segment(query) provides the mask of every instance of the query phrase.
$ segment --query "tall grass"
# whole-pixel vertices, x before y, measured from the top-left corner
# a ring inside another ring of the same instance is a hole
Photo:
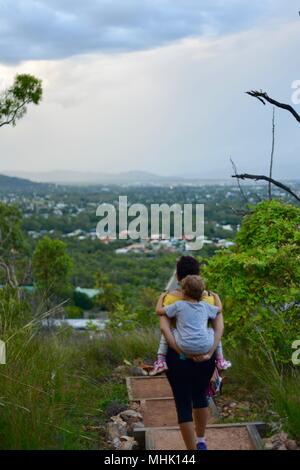
[[[246,350],[229,352],[229,356],[233,362],[233,367],[229,374],[232,389],[240,387],[249,391],[253,401],[259,404],[262,413],[260,419],[272,423],[275,427],[274,431],[284,430],[292,437],[300,442],[300,368],[294,367],[291,362],[289,365],[280,363],[278,360],[276,351],[267,348],[262,335],[261,338],[261,344],[256,350],[256,355]]]
[[[125,334],[119,333],[105,337],[91,337],[87,334],[74,335],[68,328],[45,334],[40,328],[41,313],[33,317],[29,306],[24,302],[19,302],[12,291],[2,290],[0,294],[0,338],[6,341],[7,353],[7,364],[0,366],[0,449],[92,449],[105,448],[104,433],[102,427],[105,422],[105,411],[110,402],[117,400],[125,403],[127,399],[126,387],[123,379],[114,374],[114,369],[126,359],[130,361],[137,357],[151,356],[157,345],[157,333],[152,330]]]

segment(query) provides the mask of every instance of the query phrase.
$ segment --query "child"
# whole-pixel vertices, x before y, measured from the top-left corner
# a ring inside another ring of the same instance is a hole
[[[199,276],[194,275],[185,277],[181,282],[181,286],[183,295],[183,301],[173,295],[168,294],[166,299],[160,298],[157,307],[157,313],[161,315],[165,314],[170,318],[176,318],[176,328],[171,328],[177,344],[184,352],[190,355],[204,354],[208,352],[212,346],[214,341],[214,332],[212,328],[208,328],[208,320],[215,318],[221,308],[221,304],[219,298],[216,294],[209,295],[204,289],[204,284],[202,280]],[[167,370],[166,357],[168,345],[162,334],[158,352],[158,356],[150,375],[156,375]],[[226,369],[231,366],[230,362],[225,360],[223,356],[221,341],[216,352],[216,364],[219,369]],[[195,337],[195,330],[197,333]],[[217,305],[216,307],[212,303]]]

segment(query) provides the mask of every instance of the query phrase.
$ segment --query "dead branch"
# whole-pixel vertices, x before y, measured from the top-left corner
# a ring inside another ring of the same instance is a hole
[[[238,180],[238,186],[241,194],[245,202],[248,204],[248,202],[249,202],[247,197],[240,183],[240,181],[238,178],[237,182]],[[237,175],[237,169],[235,164],[231,157],[230,156],[230,161],[232,165],[235,175]]]
[[[260,101],[265,105],[266,105],[265,101],[279,108],[286,110],[292,114],[296,120],[300,123],[300,116],[293,107],[287,104],[279,102],[270,97],[269,97],[267,93],[262,91],[262,90],[258,91],[252,90],[245,93],[249,95],[256,98]]]
[[[298,201],[300,202],[300,197],[295,193],[287,186],[280,182],[275,180],[274,179],[264,175],[239,174],[241,175],[232,175],[233,178],[236,178],[244,180],[247,179],[258,181],[261,180],[269,182],[275,186],[279,187],[280,188],[291,195]]]
[[[272,129],[272,145],[271,154],[270,165],[269,178],[272,179],[273,171],[274,152],[275,148],[275,107],[273,107]],[[272,184],[270,180],[269,185],[269,200],[273,199],[272,198]]]

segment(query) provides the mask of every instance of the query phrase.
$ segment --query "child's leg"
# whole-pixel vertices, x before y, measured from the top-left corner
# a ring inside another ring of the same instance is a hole
[[[221,341],[220,341],[216,350],[216,362],[218,369],[223,370],[225,370],[231,367],[231,362],[225,359],[223,353],[223,349]]]
[[[157,359],[154,365],[153,369],[150,373],[151,376],[153,376],[161,373],[168,369],[166,362],[166,356],[168,349],[168,345],[164,335],[161,335],[158,351],[157,355]]]
[[[160,359],[165,360],[168,349],[168,345],[164,335],[162,334],[160,338],[159,349],[158,347],[157,357],[158,361]]]
[[[223,357],[223,351],[222,342],[220,341],[218,345],[216,350],[216,354],[217,358],[220,357],[224,358]]]
[[[223,370],[227,369],[231,367],[231,362],[224,359],[223,351],[222,342],[220,341],[217,347],[216,352],[216,364],[218,368],[218,369]],[[214,330],[211,328],[209,328],[209,333],[214,336]]]

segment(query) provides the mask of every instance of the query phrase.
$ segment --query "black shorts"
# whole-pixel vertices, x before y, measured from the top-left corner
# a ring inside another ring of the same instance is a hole
[[[169,382],[173,392],[178,418],[178,423],[184,423],[193,421],[192,409],[208,408],[208,402],[207,397],[210,380],[214,372],[215,366],[215,353],[209,361],[201,362],[196,362],[190,359],[182,360],[178,354],[173,349],[169,348],[166,358],[168,369],[166,373]]]

